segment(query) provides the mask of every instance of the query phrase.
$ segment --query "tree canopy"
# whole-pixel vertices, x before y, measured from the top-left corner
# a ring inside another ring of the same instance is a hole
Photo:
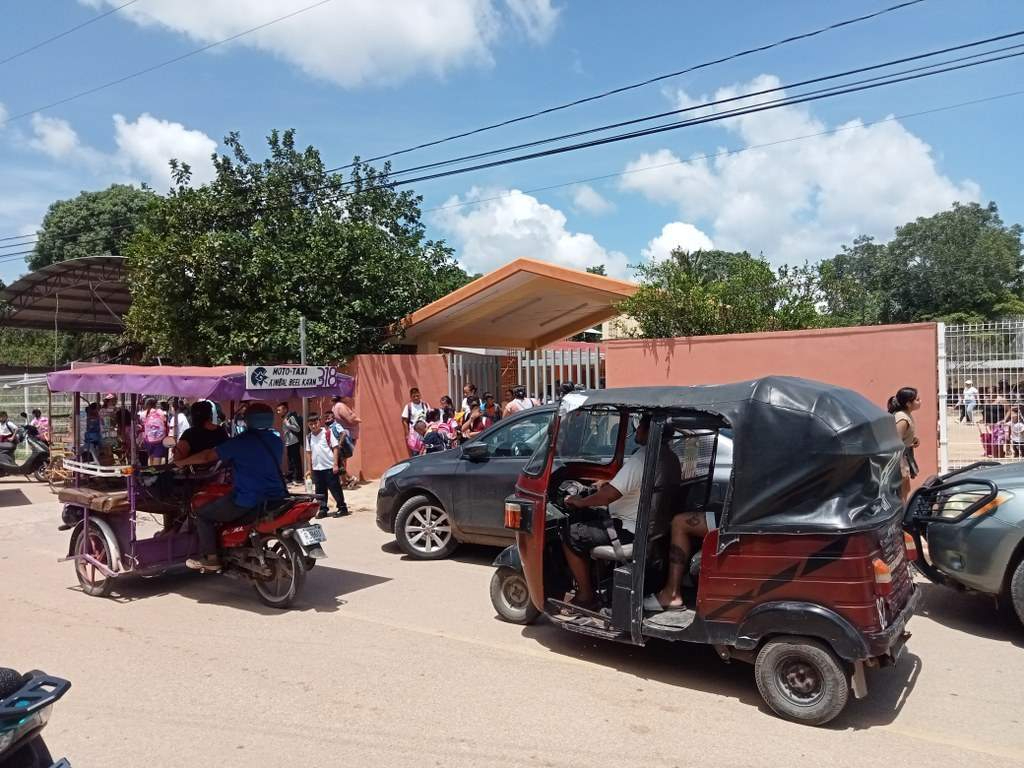
[[[307,316],[307,359],[317,362],[337,361],[353,354],[384,351],[390,347],[394,322],[468,281],[446,244],[426,239],[417,195],[388,186],[388,167],[379,170],[355,160],[347,176],[327,172],[316,148],[297,149],[293,131],[274,132],[267,138],[269,156],[262,162],[252,160],[236,133],[224,139],[230,153],[214,157],[216,176],[209,184],[192,187],[188,168],[174,165],[176,186],[150,209],[144,224],[125,246],[133,301],[125,321],[130,339],[143,345],[149,354],[194,364],[298,360],[298,318]]]
[[[102,254],[121,255],[122,246],[133,234],[146,212],[158,197],[151,190],[122,184],[115,184],[104,190],[80,193],[77,197],[52,203],[43,220],[33,252],[27,259],[29,268],[33,270],[57,262],[73,258]]]

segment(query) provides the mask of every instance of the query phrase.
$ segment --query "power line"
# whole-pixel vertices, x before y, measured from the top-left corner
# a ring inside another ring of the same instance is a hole
[[[0,59],[0,66],[5,64],[75,32],[121,10],[139,1],[137,0],[129,0],[123,4],[98,15],[94,16],[83,22],[64,31],[43,40],[29,47],[19,51],[3,59]]]
[[[622,93],[760,52],[801,40],[810,38],[833,30],[865,21],[923,2],[925,0],[908,0],[882,9],[878,11],[838,22],[817,29],[751,48],[716,59],[690,66],[680,70],[659,75],[631,84],[618,87],[568,102],[490,124],[406,148],[369,158],[363,162],[374,162],[460,139],[553,113]],[[338,169],[353,167],[349,164]]]
[[[95,93],[144,75],[189,58],[280,22],[325,5],[334,0],[320,0],[317,2],[243,31],[172,58],[121,77],[30,110],[7,117],[0,125],[5,125],[12,122]]]
[[[885,68],[904,63],[1024,35],[1024,30],[1009,34],[868,66],[757,91],[668,111],[547,138],[421,165],[391,172],[392,177],[501,154],[641,123],[688,112],[697,111],[772,93],[778,92]],[[1022,43],[973,54],[902,71],[856,81],[856,84],[938,67],[943,65],[977,58],[1020,48]],[[342,168],[330,168],[328,172],[336,171]],[[817,93],[827,89],[808,93]]]

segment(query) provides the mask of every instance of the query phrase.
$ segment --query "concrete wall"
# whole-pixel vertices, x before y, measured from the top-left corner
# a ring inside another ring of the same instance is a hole
[[[749,379],[772,374],[810,378],[854,389],[882,407],[901,386],[913,386],[919,390],[923,408],[915,415],[921,446],[916,453],[922,479],[938,470],[937,328],[935,324],[902,325],[653,340],[619,340],[605,341],[607,387],[711,384]]]

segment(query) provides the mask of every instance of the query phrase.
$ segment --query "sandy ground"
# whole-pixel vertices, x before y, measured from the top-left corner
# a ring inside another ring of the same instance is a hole
[[[328,559],[311,572],[300,607],[284,613],[268,609],[240,582],[216,576],[184,575],[124,583],[115,599],[90,598],[78,590],[72,567],[55,561],[66,552],[68,534],[57,531],[58,506],[43,486],[0,479],[0,664],[22,669],[37,667],[74,681],[45,734],[53,749],[78,766],[501,766],[683,766],[711,760],[716,766],[1021,765],[1023,761],[1024,630],[997,615],[988,602],[924,584],[925,608],[909,625],[915,636],[897,668],[869,673],[870,694],[826,728],[801,727],[773,717],[762,704],[747,664],[723,665],[707,647],[653,642],[644,649],[586,640],[545,622],[524,629],[496,619],[487,595],[494,550],[465,547],[449,561],[426,563],[405,560],[373,522],[373,485],[349,495],[356,515],[326,522]]]

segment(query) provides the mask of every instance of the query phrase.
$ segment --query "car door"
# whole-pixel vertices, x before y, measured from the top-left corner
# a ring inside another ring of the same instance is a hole
[[[456,522],[461,529],[480,533],[501,535],[504,530],[504,501],[513,491],[520,472],[536,448],[545,442],[555,409],[545,408],[537,411],[527,411],[505,419],[467,444],[482,443],[488,446],[487,457],[477,460],[462,459],[458,472],[458,479],[454,493]]]

